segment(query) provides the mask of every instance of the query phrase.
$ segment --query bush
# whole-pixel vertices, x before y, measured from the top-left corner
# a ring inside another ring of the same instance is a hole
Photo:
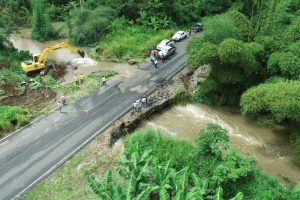
[[[290,81],[286,82],[268,83],[258,85],[247,90],[241,97],[241,103],[242,113],[249,116],[256,117],[260,115],[271,115],[277,122],[281,122],[285,120],[300,122],[300,81]]]
[[[23,125],[29,122],[30,118],[30,115],[27,110],[24,109],[20,107],[14,106],[0,106],[0,136],[3,136],[4,134],[5,133]]]
[[[142,131],[137,131],[133,134],[127,137],[124,141],[125,151],[125,155],[129,155],[130,151],[129,147],[133,145],[138,143],[139,151],[143,152],[147,149],[151,149],[151,156],[155,157],[160,164],[165,164],[171,159],[170,163],[170,167],[174,167],[175,169],[179,170],[187,166],[193,166],[194,162],[192,158],[193,158],[193,152],[194,148],[188,141],[182,140],[175,140],[167,136],[162,135],[158,132],[151,130],[140,130]]]

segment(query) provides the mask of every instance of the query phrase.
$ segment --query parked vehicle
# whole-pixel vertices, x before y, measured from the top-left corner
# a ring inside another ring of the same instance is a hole
[[[192,30],[195,32],[199,32],[203,31],[203,24],[199,23],[197,23],[193,25]]]
[[[179,41],[187,37],[187,33],[183,31],[179,31],[177,32],[173,35],[172,39],[176,41]]]
[[[174,47],[169,46],[165,46],[165,47],[161,49],[162,50],[158,52],[158,53],[160,57],[163,53],[164,57],[168,57],[175,53],[176,52],[176,48]]]
[[[172,40],[165,39],[161,41],[157,46],[157,50],[162,50],[165,46],[169,46],[174,47],[174,41]]]

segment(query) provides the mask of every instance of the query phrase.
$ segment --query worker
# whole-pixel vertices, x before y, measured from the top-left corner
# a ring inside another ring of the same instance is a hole
[[[79,85],[79,78],[76,74],[74,78],[75,80],[75,84],[78,85]]]
[[[61,95],[61,101],[62,105],[66,105],[66,99],[64,93]]]
[[[137,110],[137,103],[135,101],[133,104],[133,111],[136,112]]]
[[[81,73],[79,77],[80,81],[80,84],[83,84],[84,77],[82,73]]]
[[[102,78],[102,85],[105,86],[106,84],[106,77],[104,75]]]
[[[157,70],[157,64],[158,62],[155,58],[154,65]]]
[[[137,110],[140,110],[142,106],[141,101],[142,100],[138,98],[136,101],[136,106]]]
[[[154,64],[154,59],[155,61],[154,56],[151,55],[150,60],[152,64],[153,66]]]
[[[58,100],[58,109],[61,113],[62,109],[62,105],[63,105],[60,100],[59,102]]]
[[[142,107],[147,107],[147,100],[145,96],[145,94],[142,98]]]
[[[162,53],[161,52],[160,57],[162,62],[164,62],[165,58],[164,54]]]

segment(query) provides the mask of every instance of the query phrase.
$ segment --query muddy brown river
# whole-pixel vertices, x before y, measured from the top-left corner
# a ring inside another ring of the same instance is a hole
[[[159,130],[162,132],[175,137],[183,138],[194,141],[201,128],[205,128],[210,123],[218,124],[227,130],[228,130],[231,140],[235,147],[243,154],[255,158],[257,166],[259,167],[269,174],[277,177],[282,181],[283,176],[287,174],[293,185],[300,181],[300,168],[293,163],[291,157],[291,148],[288,139],[286,130],[282,127],[277,127],[271,130],[271,129],[260,127],[251,121],[242,116],[238,111],[231,108],[213,108],[203,105],[198,105],[188,104],[175,106],[165,111],[161,114],[156,115],[141,125],[141,128],[150,128]]]

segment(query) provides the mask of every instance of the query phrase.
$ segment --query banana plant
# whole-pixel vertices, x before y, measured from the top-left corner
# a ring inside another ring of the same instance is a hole
[[[91,176],[88,177],[88,181],[89,185],[92,189],[98,196],[98,197],[102,199],[109,200],[113,199],[114,196],[118,196],[119,193],[121,196],[122,191],[118,187],[112,179],[112,172],[110,171],[108,171],[105,175],[101,182],[96,181],[95,177]]]
[[[240,193],[237,193],[235,197],[234,197],[229,200],[243,200],[243,193],[239,192]]]
[[[223,194],[223,189],[220,187],[219,186],[216,190],[215,197],[214,195],[214,200],[223,200],[222,196]]]
[[[140,184],[141,189],[142,188],[149,187],[151,188],[151,194],[154,195],[158,195],[160,200],[169,200],[171,197],[172,189],[173,189],[171,185],[172,180],[175,174],[175,170],[171,168],[170,167],[170,159],[167,164],[163,166],[157,164],[157,162],[153,161],[152,164],[151,172],[148,176],[146,181]]]
[[[183,200],[187,199],[192,200],[200,200],[204,199],[204,196],[207,190],[207,181],[205,180],[201,180],[196,174],[192,174],[192,178],[194,187],[190,188],[189,184],[188,183],[189,179],[189,175],[188,168],[185,168],[176,173],[176,174],[173,180],[174,180],[174,185],[175,183],[174,190],[175,196],[172,198],[175,200]]]

